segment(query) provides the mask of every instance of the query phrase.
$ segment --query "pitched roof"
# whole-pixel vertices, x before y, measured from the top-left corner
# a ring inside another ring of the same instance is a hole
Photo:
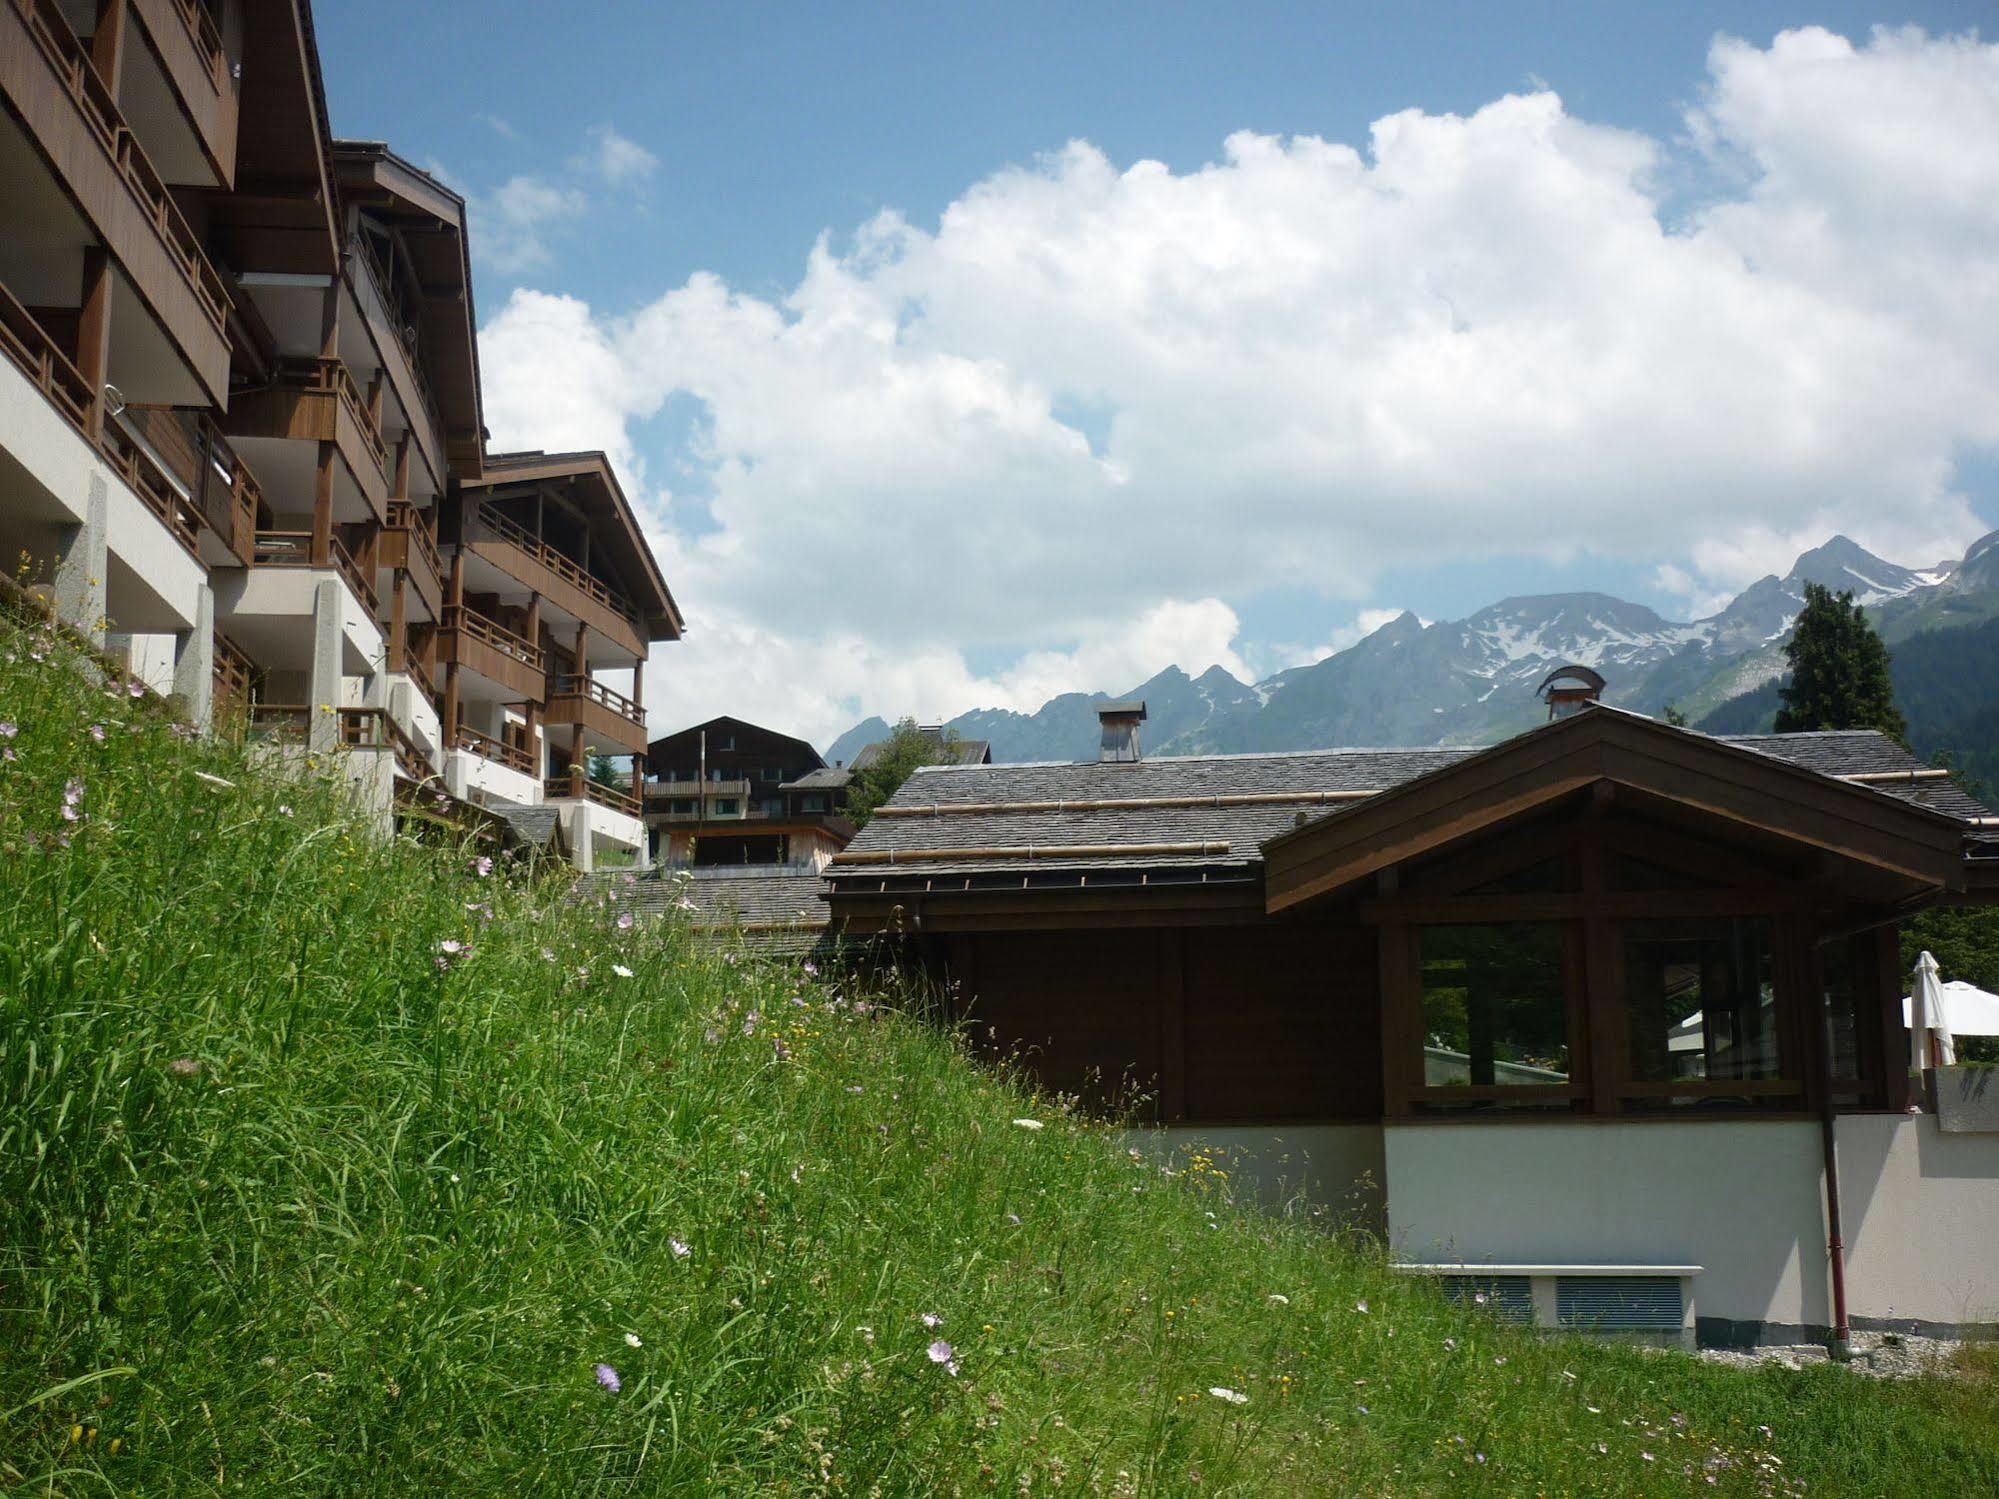
[[[563,837],[559,809],[548,805],[525,805],[495,803],[486,808],[504,820],[524,845],[536,848],[546,848]]]
[[[1076,762],[926,767],[915,773],[827,870],[835,882],[914,874],[983,875],[1028,871],[1127,869],[1242,872],[1262,863],[1261,845],[1360,798],[1329,796],[1323,805],[1301,799],[1304,793],[1383,792],[1488,751],[1482,747],[1480,748],[1350,749],[1143,759],[1135,763]],[[1829,776],[1924,770],[1923,762],[1878,732],[1743,736],[1722,742]],[[1932,778],[1869,783],[1869,789],[1957,817],[1982,816],[1983,809],[1948,780]],[[978,811],[929,815],[931,807],[976,806]],[[891,866],[881,855],[930,854]],[[1638,718],[1612,707],[1587,710]],[[1108,801],[1127,805],[1075,806]],[[1160,845],[1191,845],[1162,852]]]
[[[681,902],[688,903],[687,919],[694,931],[717,936],[740,935],[747,945],[767,952],[806,952],[826,936],[830,911],[823,897],[825,882],[816,871],[798,866],[773,865],[604,873],[581,877],[576,888],[579,899],[600,899],[613,908],[641,915],[660,915],[685,909]]]
[[[924,728],[919,731],[935,748],[949,757],[947,763],[964,766],[990,763],[990,746],[988,741],[981,739],[953,738],[946,742],[941,729]],[[888,740],[874,741],[856,752],[849,766],[850,770],[860,770],[875,762],[884,753]]]
[[[848,770],[832,767],[821,767],[779,785],[779,791],[834,789],[844,787],[850,783],[853,775]]]

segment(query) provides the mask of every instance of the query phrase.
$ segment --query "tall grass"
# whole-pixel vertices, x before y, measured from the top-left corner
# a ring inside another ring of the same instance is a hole
[[[1617,1347],[1536,1341],[1391,1275],[1367,1247],[1234,1207],[1215,1172],[1165,1173],[1114,1135],[970,1062],[954,1040],[828,976],[691,943],[676,925],[636,925],[464,851],[369,837],[316,767],[259,768],[243,747],[186,738],[155,706],[88,680],[46,634],[0,633],[0,845],[0,1483],[36,1493],[877,1493],[1562,1494],[1992,1492],[1999,1484],[1992,1382],[1874,1384],[1837,1371],[1741,1373]]]

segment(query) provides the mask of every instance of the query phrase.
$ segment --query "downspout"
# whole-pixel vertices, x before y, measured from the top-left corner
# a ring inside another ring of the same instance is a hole
[[[1836,1155],[1834,1110],[1829,1089],[1822,1105],[1821,1124],[1825,1182],[1825,1194],[1829,1228],[1828,1243],[1833,1327],[1828,1353],[1834,1362],[1850,1362],[1853,1356],[1845,1286],[1844,1248],[1841,1227],[1839,1180]]]
[[[1832,1062],[1829,1026],[1823,1014],[1816,1017],[1815,1029],[1820,1093],[1820,1117],[1827,1224],[1832,1327],[1828,1351],[1833,1362],[1849,1363],[1853,1355],[1846,1293],[1844,1254],[1836,1144],[1836,1120],[1832,1083]]]

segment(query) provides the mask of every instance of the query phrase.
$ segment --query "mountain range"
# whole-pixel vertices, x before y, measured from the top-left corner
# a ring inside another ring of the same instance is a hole
[[[1593,666],[1608,679],[1605,700],[1653,715],[1672,705],[1697,723],[1711,715],[1738,719],[1752,703],[1770,699],[1784,668],[1782,647],[1810,582],[1854,593],[1891,645],[1925,634],[1977,626],[1999,617],[1999,532],[1992,532],[1957,558],[1923,570],[1896,566],[1840,535],[1801,555],[1786,575],[1759,579],[1711,616],[1685,623],[1666,619],[1651,608],[1605,594],[1581,592],[1506,598],[1460,620],[1425,623],[1406,611],[1347,649],[1249,685],[1217,665],[1193,678],[1175,665],[1125,692],[1070,693],[1053,698],[1033,713],[978,708],[948,721],[961,737],[988,740],[995,761],[1071,760],[1095,756],[1098,735],[1094,704],[1107,696],[1144,698],[1149,708],[1143,739],[1148,754],[1272,751],[1356,745],[1419,746],[1491,743],[1540,721],[1545,711],[1532,692],[1548,671],[1567,662]],[[843,763],[889,727],[872,717],[836,739],[827,759]]]

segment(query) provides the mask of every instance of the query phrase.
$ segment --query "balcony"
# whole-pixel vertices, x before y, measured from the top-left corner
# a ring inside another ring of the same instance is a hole
[[[545,796],[550,800],[586,800],[627,816],[638,817],[641,812],[641,805],[638,799],[622,788],[606,785],[591,778],[580,768],[572,768],[566,775],[549,778],[545,784]]]
[[[547,686],[541,651],[532,643],[464,605],[446,605],[442,612],[442,626],[437,635],[438,663],[453,664],[499,685],[511,698],[542,702]]]
[[[236,393],[226,413],[227,433],[236,440],[283,439],[333,442],[374,520],[385,518],[389,480],[388,455],[376,422],[344,363],[336,358],[281,359],[271,385]]]
[[[175,408],[134,405],[116,418],[182,486],[199,518],[218,541],[224,556],[208,559],[218,562],[230,558],[245,565],[251,562],[260,492],[256,481],[207,414]]]
[[[228,396],[227,287],[123,117],[55,0],[0,0],[0,89],[83,214],[209,395],[220,402]]]
[[[106,424],[93,440],[91,432],[92,393],[88,383],[30,314],[7,292],[0,287],[0,350],[34,383],[48,401],[99,454],[193,557],[200,559],[199,531],[200,513],[159,463],[138,443],[114,424]]]
[[[629,601],[577,562],[539,538],[526,528],[483,505],[468,509],[465,542],[469,550],[543,597],[549,603],[589,625],[635,657],[644,657],[646,650]]]
[[[245,652],[219,630],[214,633],[213,650],[213,713],[218,722],[234,713],[248,711],[257,677],[256,669]]]
[[[331,536],[325,555],[315,558],[312,533],[308,531],[259,530],[255,534],[251,560],[253,567],[332,568],[339,573],[372,616],[377,611],[378,603],[373,582],[338,535]]]
[[[550,725],[575,725],[585,730],[586,742],[601,752],[643,753],[648,742],[643,710],[630,699],[588,676],[564,674],[557,678],[547,702],[544,720]]]
[[[423,513],[406,501],[392,501],[388,503],[385,527],[381,533],[377,558],[380,568],[405,570],[431,621],[439,619],[443,608],[443,570],[432,533]]]
[[[349,238],[350,266],[361,267],[361,281],[350,282],[377,353],[405,415],[416,451],[430,473],[434,488],[443,488],[448,467],[442,449],[444,424],[419,361],[417,335],[422,313],[399,294],[395,280],[381,262],[367,233],[357,233]],[[363,295],[364,286],[372,295]]]
[[[339,712],[339,743],[350,750],[394,753],[397,774],[406,780],[421,782],[435,775],[421,749],[387,710],[380,708],[341,708]]]
[[[131,0],[130,11],[146,34],[152,56],[156,57],[183,115],[212,171],[224,187],[233,179],[238,116],[238,95],[223,42],[209,9],[199,0]]]
[[[495,764],[531,778],[535,773],[535,758],[524,748],[495,739],[464,726],[459,725],[451,748],[468,752]]]

